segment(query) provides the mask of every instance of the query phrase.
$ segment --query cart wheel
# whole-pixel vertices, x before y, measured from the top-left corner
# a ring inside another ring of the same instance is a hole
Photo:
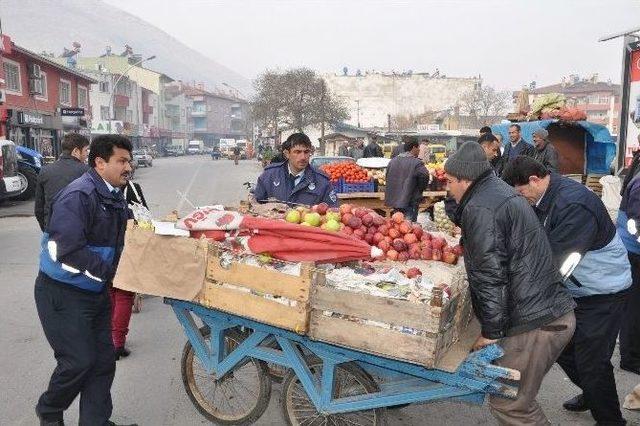
[[[252,359],[240,364],[233,370],[220,379],[216,379],[215,374],[208,374],[196,356],[190,343],[188,341],[184,347],[181,365],[183,382],[187,393],[192,402],[201,414],[211,421],[221,424],[234,425],[248,425],[254,423],[264,412],[269,404],[271,391],[271,382],[264,362]],[[230,351],[247,337],[236,330],[226,330],[226,350]],[[209,328],[205,326],[199,329],[205,339],[209,341]]]
[[[325,415],[318,412],[294,372],[290,371],[286,377],[283,386],[281,402],[285,418],[290,426],[315,425],[332,425],[377,426],[385,424],[385,409],[381,408],[354,412]],[[372,377],[354,362],[337,365],[335,372],[333,397],[336,398],[360,395],[380,391]],[[322,361],[314,359],[307,364],[312,374],[320,380],[322,373]]]

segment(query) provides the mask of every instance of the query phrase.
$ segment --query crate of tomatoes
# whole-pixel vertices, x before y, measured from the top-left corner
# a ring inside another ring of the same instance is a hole
[[[321,170],[328,175],[332,184],[337,192],[345,193],[360,192],[372,192],[376,189],[373,181],[368,174],[367,170],[352,162],[338,162],[321,166]]]

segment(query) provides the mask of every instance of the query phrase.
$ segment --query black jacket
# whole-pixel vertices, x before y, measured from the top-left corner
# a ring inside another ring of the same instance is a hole
[[[370,142],[364,149],[363,158],[379,157],[383,157],[383,153],[382,149],[377,143],[373,142]]]
[[[533,154],[533,158],[541,163],[551,172],[559,172],[559,162],[558,155],[557,151],[553,145],[547,141],[543,149],[534,148]]]
[[[461,226],[464,251],[464,259],[469,281],[473,308],[482,328],[484,338],[495,339],[518,334],[538,328],[553,321],[572,310],[576,304],[562,285],[561,279],[553,263],[550,246],[544,231],[531,206],[508,185],[489,171],[476,180],[465,193],[456,212],[456,222]]]
[[[429,173],[422,161],[409,153],[403,153],[390,161],[387,167],[386,175],[385,198],[385,205],[389,207],[403,209],[419,203],[423,193],[429,183]]]
[[[520,155],[533,157],[535,151],[535,147],[522,139],[521,138],[519,142],[516,146],[516,156]],[[510,155],[512,150],[514,149],[511,143],[512,142],[508,142],[505,147],[502,155],[503,169],[510,161]]]
[[[39,174],[36,187],[34,213],[41,229],[44,233],[49,218],[51,203],[55,195],[62,189],[89,170],[88,166],[72,156],[63,154],[55,162],[44,167]]]

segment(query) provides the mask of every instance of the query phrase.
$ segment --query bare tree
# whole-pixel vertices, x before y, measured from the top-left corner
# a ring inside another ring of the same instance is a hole
[[[254,83],[256,94],[252,102],[252,109],[254,118],[259,125],[272,125],[276,129],[284,126],[301,131],[308,126],[320,125],[323,138],[324,136],[324,128],[327,123],[346,120],[349,116],[346,106],[329,91],[323,79],[317,75],[314,71],[307,68],[300,68],[281,72],[267,71],[256,79]],[[321,138],[321,151],[325,142]]]
[[[509,92],[504,92],[497,91],[492,87],[488,86],[484,86],[468,93],[460,99],[462,110],[467,114],[477,118],[480,123],[487,124],[490,117],[504,114],[507,107],[510,96]]]

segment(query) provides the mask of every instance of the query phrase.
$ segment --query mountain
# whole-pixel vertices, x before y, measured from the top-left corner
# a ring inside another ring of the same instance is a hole
[[[230,91],[221,83],[225,83],[240,90],[245,94],[250,94],[252,90],[250,80],[185,45],[162,30],[127,12],[98,0],[0,0],[0,15],[3,33],[11,37],[16,44],[38,53],[51,52],[58,56],[76,40],[82,45],[80,55],[86,57],[104,55],[106,46],[111,46],[113,53],[118,54],[124,51],[125,44],[131,45],[135,54],[140,54],[144,57],[155,55],[157,57],[144,66],[163,73],[175,79],[187,82],[204,82],[207,89],[212,90],[216,88],[222,91]]]

